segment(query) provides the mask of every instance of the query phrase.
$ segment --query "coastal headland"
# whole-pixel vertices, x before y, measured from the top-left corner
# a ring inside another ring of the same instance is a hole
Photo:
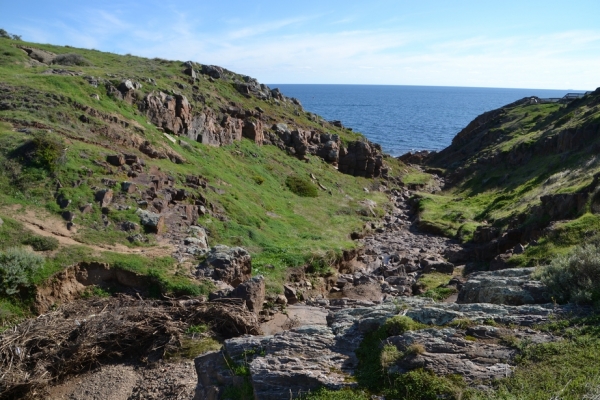
[[[145,58],[0,38],[0,398],[221,399],[387,399],[594,398],[600,394],[598,308],[600,297],[600,138],[600,90],[562,99],[525,98],[479,116],[458,133],[449,147],[438,152],[419,152],[395,158],[340,121],[329,121],[303,108],[301,102],[246,76],[209,64]]]

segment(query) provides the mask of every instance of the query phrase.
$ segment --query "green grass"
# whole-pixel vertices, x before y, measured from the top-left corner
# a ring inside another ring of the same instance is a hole
[[[600,331],[598,323],[600,319],[597,314],[589,317],[560,320],[540,327],[557,335],[563,336],[563,340],[545,344],[520,344],[521,354],[516,358],[517,363],[515,371],[511,377],[495,382],[493,395],[474,392],[467,398],[480,399],[516,399],[539,400],[551,398],[572,399],[593,398],[598,395],[600,386],[600,375],[598,374],[597,361],[600,356]]]
[[[421,275],[417,282],[423,287],[424,293],[420,296],[431,298],[437,301],[443,301],[451,295],[457,293],[456,289],[443,287],[442,286],[448,283],[452,277],[452,275],[435,272],[431,273],[426,273]]]
[[[439,377],[428,371],[417,369],[404,374],[388,373],[387,367],[382,364],[382,354],[387,346],[381,345],[387,337],[396,334],[400,334],[408,330],[415,330],[427,327],[413,321],[407,317],[396,316],[387,321],[383,326],[376,330],[366,334],[356,353],[359,359],[359,364],[356,370],[355,375],[359,388],[374,394],[384,395],[388,399],[402,399],[411,400],[448,398],[452,399],[456,398],[463,392],[465,385],[461,377],[453,376]],[[401,354],[396,359],[403,358]]]
[[[410,172],[402,176],[402,182],[406,185],[422,185],[422,186],[426,185],[431,181],[432,177],[430,174],[420,172],[416,171],[417,172]]]

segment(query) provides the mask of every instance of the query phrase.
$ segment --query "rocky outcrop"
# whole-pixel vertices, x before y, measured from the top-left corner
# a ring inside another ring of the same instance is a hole
[[[550,299],[546,288],[541,282],[533,280],[531,276],[535,269],[533,268],[524,268],[520,269],[506,269],[497,271],[473,273],[463,285],[458,297],[458,302],[463,303],[488,303],[514,305],[547,303]]]
[[[516,354],[516,350],[503,345],[468,340],[458,335],[456,330],[451,328],[443,329],[428,329],[412,332],[408,332],[402,335],[388,338],[386,342],[395,346],[406,355],[400,359],[396,363],[389,371],[403,373],[420,367],[429,370],[440,376],[455,374],[459,374],[468,382],[503,378],[512,374],[512,368],[508,363]]]
[[[162,92],[152,92],[145,97],[142,103],[138,106],[148,117],[153,124],[165,130],[166,132],[178,135],[185,135],[189,129],[191,124],[191,115],[192,113],[191,106],[186,97],[182,95],[168,95]]]
[[[208,254],[206,260],[199,265],[197,272],[199,276],[206,277],[225,282],[235,287],[249,279],[252,271],[250,254],[244,249],[240,247],[235,247],[231,248],[223,245],[219,245],[212,248]]]
[[[19,46],[22,50],[26,52],[30,58],[44,64],[51,64],[55,57],[56,59],[56,54],[44,50],[23,46]]]
[[[272,335],[260,337],[247,336],[226,340],[222,351],[203,355],[195,359],[198,382],[195,399],[221,399],[225,387],[243,384],[243,378],[234,376],[223,360],[227,358],[248,367],[255,398],[268,400],[294,398],[322,386],[337,389],[355,385],[352,378],[357,364],[356,351],[366,333],[376,329],[392,316],[404,313],[419,322],[434,325],[445,325],[456,319],[481,323],[492,320],[504,324],[513,324],[513,329],[479,325],[464,329],[453,328],[417,330],[391,337],[387,341],[406,354],[390,370],[404,372],[417,368],[425,368],[440,374],[463,374],[469,383],[512,375],[511,362],[517,351],[500,342],[505,336],[538,343],[554,340],[549,336],[524,327],[548,321],[551,315],[569,313],[572,309],[543,305],[505,306],[506,305],[437,303],[425,298],[408,297],[397,301],[368,306],[359,306],[360,302],[347,302],[345,307],[331,306],[326,325],[305,325]]]
[[[351,175],[356,176],[371,178],[387,175],[387,169],[384,168],[383,161],[383,156],[379,145],[366,141],[357,141],[349,144],[347,149],[342,148],[339,158],[338,167],[340,172]]]

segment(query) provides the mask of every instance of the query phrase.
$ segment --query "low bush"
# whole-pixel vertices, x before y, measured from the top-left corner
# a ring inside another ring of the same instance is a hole
[[[559,302],[590,303],[596,303],[600,302],[600,248],[596,245],[588,244],[586,245],[577,247],[568,255],[556,257],[550,264],[539,271],[538,274],[539,279],[548,287],[551,294],[555,300]]]
[[[21,146],[13,150],[10,155],[12,159],[16,159],[18,162],[27,167],[32,167],[44,169],[51,172],[54,172],[63,159],[64,144],[59,138],[46,134],[36,134],[32,140],[28,141]]]
[[[30,245],[35,251],[50,251],[58,249],[59,243],[57,239],[51,237],[33,236],[29,236],[23,240],[22,244],[26,245]]]
[[[61,54],[55,57],[51,63],[66,66],[89,66],[92,64],[88,60],[79,54],[71,53]]]
[[[421,329],[425,327],[424,325],[411,319],[410,317],[398,315],[388,319],[384,324],[383,327],[388,336],[397,336],[409,331]]]
[[[288,176],[285,182],[287,187],[295,194],[302,197],[318,197],[318,190],[317,186],[313,184],[309,179],[303,178],[299,176]]]
[[[21,287],[28,287],[31,283],[32,277],[35,272],[43,267],[44,263],[44,257],[30,252],[23,248],[9,248],[0,253],[0,295],[5,295],[10,296],[16,294]]]

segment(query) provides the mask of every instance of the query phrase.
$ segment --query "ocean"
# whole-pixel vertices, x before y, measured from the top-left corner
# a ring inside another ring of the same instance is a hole
[[[362,133],[370,140],[380,144],[385,152],[394,156],[417,150],[440,150],[448,146],[455,135],[478,115],[528,96],[549,97],[561,97],[570,91],[562,90],[483,88],[459,87],[361,85],[268,84],[272,88],[279,88],[284,95],[297,98],[302,104],[304,109],[322,116],[328,120],[340,120],[344,125]]]

